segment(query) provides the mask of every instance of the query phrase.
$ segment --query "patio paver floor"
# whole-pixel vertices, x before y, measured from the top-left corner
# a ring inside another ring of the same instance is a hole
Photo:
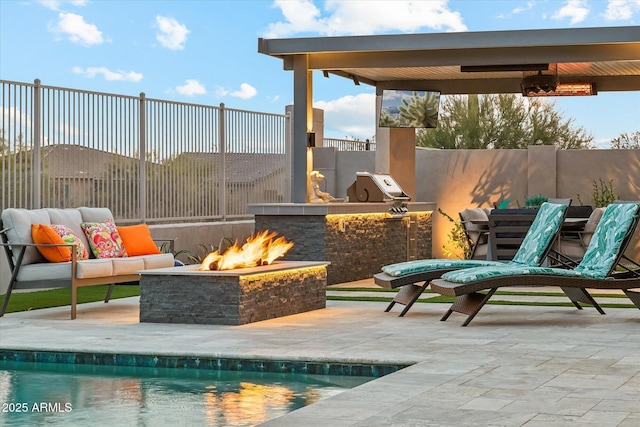
[[[384,313],[387,302],[328,301],[326,309],[239,326],[187,325],[139,323],[137,297],[103,303],[82,304],[78,308],[78,319],[70,321],[68,307],[7,314],[0,321],[0,348],[7,349],[217,356],[223,358],[245,357],[259,359],[358,362],[408,363],[412,366],[265,423],[264,426],[525,426],[637,426],[640,419],[640,363],[640,311],[630,308],[609,308],[603,317],[591,308],[579,311],[571,307],[486,306],[467,328],[460,327],[462,316],[453,316],[446,322],[439,321],[446,304],[417,303],[403,319],[396,312]]]

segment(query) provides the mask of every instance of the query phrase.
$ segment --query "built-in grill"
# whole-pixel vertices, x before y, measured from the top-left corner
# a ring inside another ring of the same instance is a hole
[[[408,210],[406,204],[411,199],[391,176],[387,174],[375,174],[367,172],[357,172],[355,181],[347,190],[347,197],[349,202],[386,202],[391,204],[389,211],[392,215],[404,215]]]

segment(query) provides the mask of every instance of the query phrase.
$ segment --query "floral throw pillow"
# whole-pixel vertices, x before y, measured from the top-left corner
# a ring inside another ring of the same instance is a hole
[[[49,225],[49,227],[55,231],[62,239],[65,243],[76,244],[76,259],[79,260],[88,259],[89,257],[87,249],[79,237],[74,231],[67,227],[63,225]]]
[[[96,258],[109,258],[126,257],[127,253],[113,220],[107,220],[102,223],[90,222],[82,223],[81,227],[89,242],[92,251]]]

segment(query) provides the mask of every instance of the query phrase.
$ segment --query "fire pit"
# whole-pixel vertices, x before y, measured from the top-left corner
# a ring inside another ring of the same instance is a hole
[[[319,309],[326,307],[326,296],[327,262],[285,261],[276,261],[271,264],[252,267],[218,271],[200,270],[198,265],[194,265],[141,271],[140,288],[140,322],[234,325],[239,325]]]

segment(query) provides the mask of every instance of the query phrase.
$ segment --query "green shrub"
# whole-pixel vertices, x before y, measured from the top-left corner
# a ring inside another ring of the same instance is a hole
[[[461,258],[460,254],[462,254],[463,259],[468,259],[471,254],[471,248],[465,232],[464,226],[461,221],[453,218],[438,207],[438,212],[454,224],[448,235],[448,242],[450,246],[456,249],[458,253],[453,252],[448,249],[446,245],[441,246],[445,256],[451,258]]]

